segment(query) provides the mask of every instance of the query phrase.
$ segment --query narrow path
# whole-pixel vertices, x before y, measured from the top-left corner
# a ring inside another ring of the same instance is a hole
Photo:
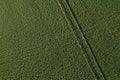
[[[67,0],[58,0],[58,4],[59,4],[62,10],[62,11],[64,14],[69,24],[70,24],[73,31],[76,37],[77,41],[78,41],[80,46],[82,46],[82,48],[84,52],[85,56],[92,71],[97,80],[106,80],[106,79],[100,66],[98,63],[96,58],[92,50],[92,49],[84,35],[81,29],[80,25],[79,25],[74,13],[73,12],[70,5],[69,4]]]

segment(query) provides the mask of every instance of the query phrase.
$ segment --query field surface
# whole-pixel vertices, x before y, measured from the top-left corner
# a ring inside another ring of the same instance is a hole
[[[114,0],[108,0],[104,1],[100,0],[0,0],[0,80],[119,80],[120,78],[120,21],[120,1],[118,0],[112,1]]]
[[[106,1],[98,0],[68,0],[67,3],[68,3],[70,8],[71,8],[71,12],[72,12],[75,18],[87,41],[90,46],[92,52],[95,56],[97,63],[98,64],[105,79],[110,80],[119,80],[120,78],[120,7],[120,1],[118,0],[104,0]]]

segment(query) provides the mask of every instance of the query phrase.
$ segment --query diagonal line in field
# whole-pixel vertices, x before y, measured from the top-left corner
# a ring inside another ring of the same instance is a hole
[[[106,80],[106,79],[100,66],[98,63],[96,58],[90,45],[84,35],[82,29],[81,31],[81,27],[78,23],[77,19],[72,10],[70,5],[67,0],[58,0],[58,4],[59,4],[61,8],[63,13],[64,13],[69,24],[70,24],[73,31],[75,35],[77,40],[82,47],[83,50],[86,58],[90,67],[93,72],[94,76],[99,80]]]

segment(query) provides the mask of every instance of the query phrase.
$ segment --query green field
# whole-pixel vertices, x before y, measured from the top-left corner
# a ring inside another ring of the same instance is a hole
[[[0,0],[0,80],[120,80],[120,53],[120,16],[120,1],[118,0],[115,1],[111,0],[101,1],[103,0]]]
[[[120,1],[118,0],[108,0],[104,1],[100,0],[83,0],[85,1],[79,0],[69,0],[68,3],[69,4],[74,15],[77,21],[80,26],[80,27],[84,34],[92,50],[95,55],[97,61],[100,66],[101,70],[101,71],[106,79],[109,80],[119,80],[120,78],[120,7]]]

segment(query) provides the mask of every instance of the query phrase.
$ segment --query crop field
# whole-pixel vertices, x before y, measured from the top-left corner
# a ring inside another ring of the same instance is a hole
[[[0,0],[0,80],[119,80],[120,78],[120,21],[120,0],[108,0],[104,1],[100,0]]]
[[[108,0],[104,1],[100,0],[70,0],[68,1],[67,1],[71,10],[73,13],[74,17],[75,17],[77,22],[90,46],[91,49],[96,58],[96,60],[99,66],[100,69],[101,67],[101,71],[105,79],[110,80],[119,80],[120,78],[120,7],[120,1],[118,0]]]

